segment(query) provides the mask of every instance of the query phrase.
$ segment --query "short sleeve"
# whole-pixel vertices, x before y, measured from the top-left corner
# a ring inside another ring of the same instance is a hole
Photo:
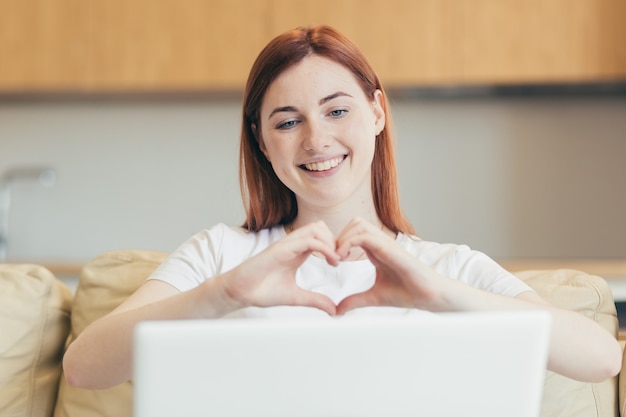
[[[195,234],[181,245],[150,275],[148,279],[157,279],[168,283],[183,292],[198,286],[206,280],[216,275],[224,234],[225,225],[219,224],[212,228],[203,230]]]
[[[457,270],[457,278],[471,286],[477,288],[494,293],[506,296],[514,297],[524,292],[533,291],[533,289],[513,274],[506,270],[490,257],[480,251],[472,250],[468,246],[460,245],[455,252],[454,262]]]

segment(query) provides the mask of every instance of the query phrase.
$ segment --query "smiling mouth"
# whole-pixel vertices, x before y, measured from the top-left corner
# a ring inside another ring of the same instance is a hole
[[[344,160],[346,156],[337,157],[324,161],[304,164],[300,166],[309,171],[326,171],[331,169],[337,166]]]

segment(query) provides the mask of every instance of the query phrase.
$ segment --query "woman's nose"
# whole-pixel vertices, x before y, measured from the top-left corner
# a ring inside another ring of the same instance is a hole
[[[327,148],[332,144],[333,138],[332,134],[322,127],[321,123],[315,122],[308,122],[303,143],[304,148],[308,151],[318,151],[323,150]]]

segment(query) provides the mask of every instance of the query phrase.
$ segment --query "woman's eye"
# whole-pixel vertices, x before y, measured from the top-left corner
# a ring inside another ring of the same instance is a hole
[[[277,128],[280,129],[288,129],[294,127],[296,124],[296,120],[290,120],[288,121],[287,121],[278,125]]]
[[[348,111],[345,109],[335,109],[337,110],[333,110],[329,113],[331,117],[338,118],[344,116]]]

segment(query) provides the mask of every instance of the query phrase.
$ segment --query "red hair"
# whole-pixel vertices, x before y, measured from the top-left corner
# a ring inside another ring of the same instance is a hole
[[[391,121],[386,96],[380,81],[364,56],[352,42],[331,27],[318,26],[310,28],[298,28],[277,36],[263,49],[252,66],[244,93],[242,129],[240,148],[240,186],[247,218],[243,226],[249,230],[254,231],[292,222],[298,214],[296,196],[276,176],[271,165],[260,149],[253,126],[260,130],[259,114],[263,98],[270,84],[284,71],[308,56],[314,54],[333,60],[353,73],[367,97],[373,98],[377,89],[383,92],[382,106],[386,117],[385,127],[377,137],[376,148],[372,164],[372,194],[377,214],[385,226],[396,233],[415,234],[414,229],[401,210],[399,198],[394,146],[391,131]]]

